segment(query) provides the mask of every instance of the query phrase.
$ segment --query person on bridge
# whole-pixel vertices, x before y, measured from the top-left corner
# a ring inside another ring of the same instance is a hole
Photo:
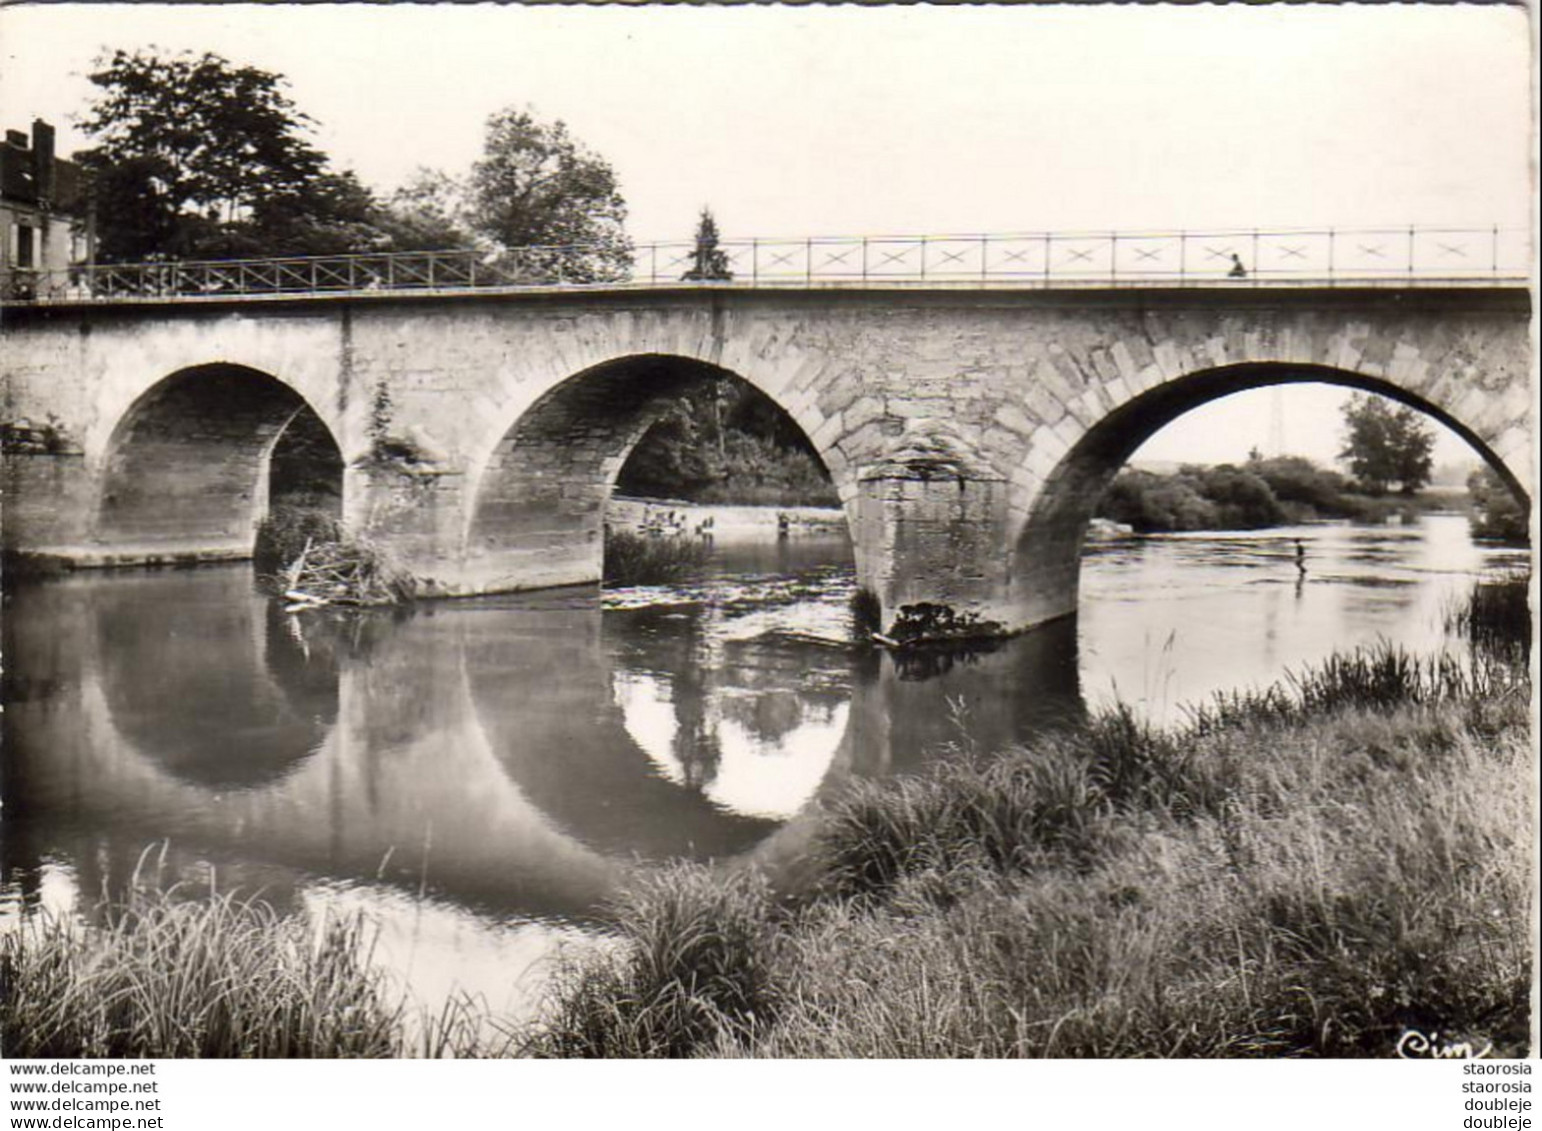
[[[1231,253],[1232,266],[1228,273],[1228,278],[1246,278],[1248,273],[1239,256],[1235,253]]]

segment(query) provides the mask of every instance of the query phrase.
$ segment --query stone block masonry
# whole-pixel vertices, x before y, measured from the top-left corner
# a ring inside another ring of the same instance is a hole
[[[1284,381],[1327,381],[1397,396],[1457,429],[1522,497],[1533,491],[1528,293],[1520,287],[1423,282],[1360,288],[1162,287],[997,290],[900,287],[803,290],[678,288],[91,304],[8,309],[0,338],[6,436],[4,548],[12,562],[47,560],[82,566],[243,556],[266,503],[266,463],[279,432],[307,404],[330,432],[342,460],[344,520],[399,558],[434,594],[459,595],[598,580],[604,505],[628,452],[671,399],[707,381],[746,380],[783,406],[819,452],[847,509],[861,583],[876,595],[888,624],[902,605],[932,604],[1016,630],[1074,611],[1080,543],[1098,494],[1138,444],[1182,413],[1231,392]],[[36,421],[50,421],[58,444],[20,443]]]

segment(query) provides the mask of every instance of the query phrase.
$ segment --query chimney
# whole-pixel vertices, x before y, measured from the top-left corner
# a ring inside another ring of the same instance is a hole
[[[32,146],[34,153],[36,190],[39,201],[45,209],[52,206],[55,184],[55,128],[38,118],[32,124]]]

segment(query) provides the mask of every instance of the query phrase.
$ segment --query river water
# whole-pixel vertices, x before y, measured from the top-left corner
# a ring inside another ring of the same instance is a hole
[[[258,893],[284,911],[366,910],[381,926],[375,956],[426,1006],[465,990],[510,1017],[530,1009],[544,959],[562,939],[582,940],[597,906],[633,869],[673,857],[763,868],[793,883],[808,842],[810,808],[852,779],[910,772],[963,743],[990,749],[1119,699],[1159,722],[1217,691],[1267,683],[1334,650],[1385,640],[1428,652],[1443,646],[1443,612],[1481,575],[1525,567],[1526,553],[1473,545],[1462,517],[1436,515],[1402,528],[1318,525],[1257,532],[1132,538],[1094,544],[1085,552],[1080,614],[969,658],[906,663],[852,642],[850,547],[838,536],[720,544],[702,579],[687,585],[600,592],[591,589],[436,603],[397,613],[284,616],[256,591],[249,567],[93,573],[9,583],[4,608],[3,818],[0,822],[0,927],[41,909],[91,918],[138,879]],[[1306,545],[1306,575],[1295,568],[1295,538]]]

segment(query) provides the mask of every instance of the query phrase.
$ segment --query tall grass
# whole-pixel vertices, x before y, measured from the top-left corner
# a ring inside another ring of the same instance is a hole
[[[344,537],[343,528],[338,518],[324,509],[307,507],[275,506],[258,524],[254,545],[253,562],[258,574],[274,574],[297,558],[307,545],[338,541]]]
[[[711,553],[711,545],[702,539],[639,534],[625,529],[607,527],[605,534],[603,574],[605,585],[621,586],[666,584],[689,577],[704,565]]]
[[[1501,661],[1524,665],[1529,662],[1532,642],[1533,622],[1529,602],[1530,574],[1516,573],[1476,584],[1467,596],[1446,611],[1444,627],[1447,633],[1467,640],[1475,652]]]
[[[369,963],[369,934],[358,919],[308,924],[249,901],[138,895],[99,926],[42,918],[0,938],[0,1042],[8,1056],[343,1056],[523,1054],[568,1057],[797,1056],[1386,1056],[1410,1028],[1518,1056],[1529,1042],[1531,781],[1535,773],[1525,669],[1417,660],[1383,647],[1334,658],[1266,690],[1218,699],[1181,726],[1157,729],[1120,707],[1033,743],[987,756],[966,747],[924,775],[854,786],[821,813],[810,889],[776,899],[760,875],[683,865],[642,872],[611,909],[609,938],[556,963],[541,1020],[516,1032],[464,1000],[416,1024]]]
[[[1267,691],[1228,698],[1179,728],[1155,729],[1119,708],[1033,745],[987,758],[962,755],[922,776],[857,786],[827,807],[819,833],[816,890],[793,903],[743,899],[696,871],[659,876],[619,911],[616,949],[566,968],[540,1040],[556,1055],[919,1056],[1389,1056],[1405,1030],[1417,1028],[1517,1056],[1528,1042],[1529,734],[1527,698],[1502,679],[1377,649],[1334,659]],[[732,1008],[706,1008],[700,981],[755,987]],[[733,944],[708,947],[709,963],[682,941],[731,921]]]
[[[559,963],[555,974],[550,1022],[537,1030],[525,1050],[535,1056],[632,1058],[685,1056],[725,1037],[750,1039],[775,1016],[775,997],[761,959],[767,930],[768,890],[759,875],[744,873],[720,881],[700,866],[680,864],[644,878],[622,896],[613,910],[619,933],[612,947]]]
[[[339,1057],[388,1056],[396,1049],[400,1018],[363,958],[363,926],[356,920],[327,922],[314,934],[303,923],[282,919],[268,905],[222,897],[196,901],[141,894],[112,913],[107,927],[90,929],[70,919],[38,919],[0,938],[0,1041],[9,1057]]]
[[[72,917],[39,916],[0,936],[0,1049],[7,1057],[310,1058],[477,1055],[505,1047],[483,1022],[474,1003],[456,999],[432,1016],[413,1016],[371,960],[372,931],[360,917],[312,921],[282,916],[265,903],[228,895],[193,898],[175,889],[168,893],[137,889],[126,905],[109,908],[105,925],[87,925]]]

